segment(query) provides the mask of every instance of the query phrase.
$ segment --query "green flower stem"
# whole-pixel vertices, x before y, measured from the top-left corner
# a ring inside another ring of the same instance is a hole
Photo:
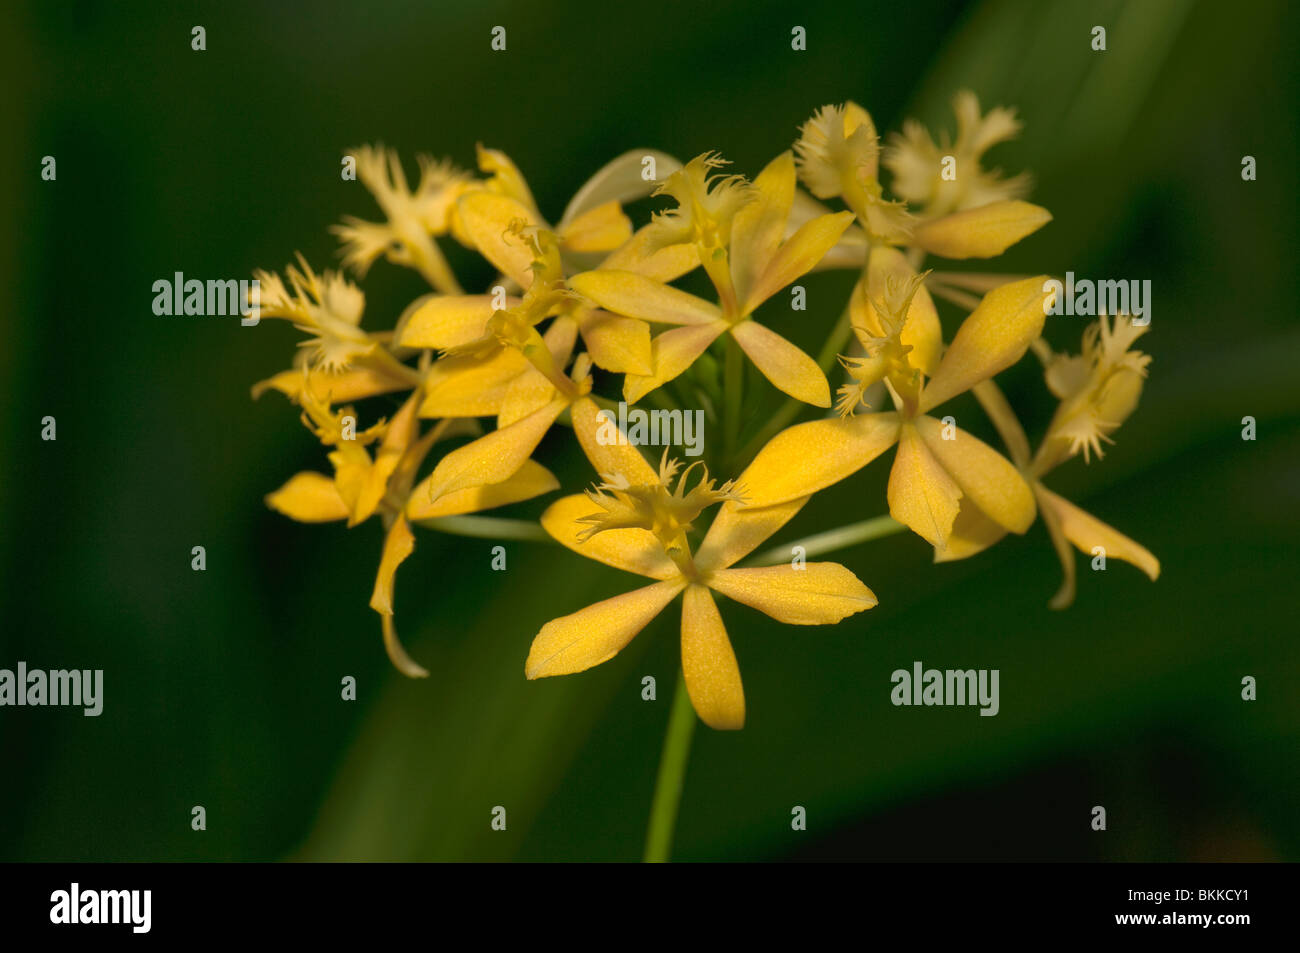
[[[686,688],[684,673],[679,672],[652,802],[644,856],[645,863],[663,863],[669,860],[685,775],[696,720],[696,716]]]
[[[792,549],[796,546],[802,547],[807,557],[818,556],[865,542],[889,536],[906,529],[905,525],[898,522],[887,514],[819,533],[767,550],[750,560],[749,564],[755,566],[775,565],[789,562],[792,557]]]
[[[552,537],[536,522],[516,519],[466,515],[429,518],[415,521],[421,527],[445,533],[470,537],[500,539],[553,542]]]

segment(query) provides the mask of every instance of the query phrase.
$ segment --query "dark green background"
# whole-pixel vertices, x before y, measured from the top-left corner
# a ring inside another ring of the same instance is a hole
[[[543,544],[509,544],[509,571],[489,572],[489,542],[422,533],[398,587],[398,628],[432,677],[408,682],[389,667],[368,602],[381,542],[380,527],[299,526],[267,510],[261,498],[297,470],[324,468],[323,454],[279,394],[250,402],[249,385],[287,365],[298,336],[280,324],[152,315],[152,282],[177,270],[206,279],[282,267],[297,249],[322,268],[337,251],[326,227],[346,213],[375,217],[370,196],[338,175],[341,152],[374,140],[471,164],[476,140],[508,151],[552,216],[603,161],[633,147],[658,147],[684,158],[717,148],[750,175],[790,142],[816,106],[855,98],[889,131],[908,115],[950,125],[949,96],[962,85],[1019,110],[1028,130],[991,157],[1009,171],[1031,168],[1054,221],[1002,259],[1003,270],[1152,280],[1151,375],[1143,403],[1101,465],[1074,462],[1052,475],[1052,486],[1150,547],[1164,564],[1157,584],[1124,564],[1082,575],[1074,609],[1046,609],[1060,572],[1041,524],[972,561],[935,568],[921,539],[904,535],[837,555],[880,595],[880,607],[834,627],[786,628],[734,603],[722,606],[743,670],[750,720],[743,733],[697,732],[677,839],[679,859],[1292,859],[1300,857],[1296,592],[1300,403],[1297,399],[1295,14],[1284,2],[922,3],[619,3],[25,4],[9,10],[3,30],[3,286],[0,666],[104,668],[106,711],[0,708],[0,859],[637,859],[678,657],[676,611],[668,611],[615,660],[581,676],[527,683],[521,671],[531,637],[546,620],[628,588],[630,577]],[[1000,668],[1002,713],[891,707],[889,673],[918,659],[937,667]],[[780,541],[883,512],[885,463],[815,498]],[[846,275],[809,279],[810,312],[771,316],[777,328],[814,351],[838,312]],[[385,327],[421,288],[417,277],[380,262],[366,281],[368,327]],[[1036,440],[1053,407],[1031,360],[1001,378]],[[539,452],[572,489],[591,478],[569,435],[553,433]],[[1083,320],[1060,317],[1048,329],[1054,345],[1076,347]],[[470,255],[456,255],[471,286],[491,277]],[[509,51],[489,52],[489,29],[507,26]],[[642,675],[659,678],[659,702],[640,701]],[[1108,807],[1109,831],[1088,830],[1094,804]],[[807,27],[809,51],[790,51],[791,25]],[[492,806],[508,807],[508,832],[488,829]],[[359,701],[339,700],[341,676],[358,678]],[[792,805],[808,808],[809,831],[790,831]],[[58,418],[57,443],[38,439],[43,415]],[[1108,51],[1090,51],[1092,25],[1108,27]],[[1239,700],[1245,674],[1259,679],[1259,701]],[[1240,180],[1244,154],[1258,158],[1258,182]],[[207,807],[208,831],[190,830],[192,805]],[[207,52],[190,51],[192,25],[206,26]],[[57,156],[57,182],[39,179],[44,154]],[[190,571],[193,545],[207,547],[208,571]],[[1242,416],[1257,417],[1259,440],[1240,440]]]

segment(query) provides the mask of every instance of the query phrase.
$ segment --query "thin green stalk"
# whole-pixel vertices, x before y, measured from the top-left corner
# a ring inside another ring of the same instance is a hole
[[[415,521],[421,527],[445,533],[470,537],[534,541],[553,542],[552,537],[536,522],[516,519],[467,515],[429,518]]]
[[[652,801],[644,857],[645,863],[663,863],[669,860],[687,764],[696,720],[696,716],[686,688],[684,673],[679,672]]]
[[[905,525],[898,522],[887,514],[815,534],[789,543],[771,548],[752,558],[748,564],[756,566],[773,565],[790,562],[794,546],[803,547],[805,557],[813,557],[891,535],[906,529]]]

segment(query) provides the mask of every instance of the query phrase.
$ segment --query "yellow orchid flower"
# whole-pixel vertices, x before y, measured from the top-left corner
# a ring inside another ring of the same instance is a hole
[[[1033,185],[1028,172],[1004,179],[999,170],[986,171],[980,161],[987,150],[1018,135],[1022,127],[1013,110],[997,107],[982,115],[977,97],[971,90],[961,90],[954,97],[952,105],[957,121],[957,133],[954,141],[944,130],[937,145],[922,123],[914,119],[905,120],[901,133],[893,133],[881,161],[893,173],[892,190],[912,205],[921,207],[925,218],[938,217],[956,211],[1024,197]],[[951,157],[952,175],[944,176],[944,159]]]
[[[689,697],[700,719],[716,730],[741,729],[745,719],[745,697],[736,657],[712,593],[717,592],[791,625],[832,624],[877,604],[876,596],[851,572],[837,563],[810,563],[800,570],[786,565],[747,569],[732,568],[792,518],[806,502],[806,497],[765,509],[740,509],[742,486],[748,479],[716,486],[703,469],[694,488],[686,490],[689,467],[671,487],[679,467],[665,456],[657,474],[632,446],[600,444],[574,422],[583,447],[604,481],[594,492],[561,498],[542,517],[542,525],[558,542],[588,558],[655,580],[651,585],[598,603],[545,624],[534,638],[524,670],[529,679],[581,672],[615,656],[679,594],[683,595],[680,654]],[[686,535],[704,509],[719,502],[723,505],[695,554]]]
[[[254,400],[268,389],[279,390],[295,402],[312,408],[312,415],[323,426],[330,405],[408,389],[421,383],[421,374],[398,359],[386,345],[391,333],[367,333],[359,327],[366,300],[363,293],[343,276],[328,270],[318,277],[299,254],[299,267],[287,266],[288,287],[277,274],[260,271],[254,272],[259,284],[249,296],[251,305],[257,307],[263,317],[285,319],[313,337],[301,343],[294,367],[252,386]]]
[[[360,324],[365,305],[365,295],[341,274],[328,270],[318,277],[299,253],[298,261],[301,268],[290,265],[284,270],[289,282],[288,287],[277,274],[260,270],[253,272],[258,283],[249,293],[250,305],[258,309],[261,317],[288,320],[298,329],[314,336],[298,346],[309,349],[311,366],[335,373],[348,368],[359,358],[372,355],[378,347],[377,339],[362,330]]]
[[[781,241],[794,198],[795,174],[793,157],[788,151],[772,161],[751,185],[738,176],[709,176],[723,161],[712,154],[701,155],[665,181],[659,192],[675,197],[680,205],[656,219],[647,238],[652,247],[693,246],[716,289],[719,305],[637,272],[607,267],[574,276],[569,286],[608,311],[649,322],[678,325],[653,339],[651,374],[627,374],[623,397],[630,403],[683,373],[719,336],[728,333],[774,386],[793,397],[818,406],[830,406],[829,384],[815,361],[792,343],[752,319],[753,312],[766,300],[810,270],[838,240],[853,218],[849,213],[828,214],[811,220]]]
[[[926,285],[927,275],[919,275],[901,250],[887,245],[874,245],[868,253],[867,266],[856,284],[849,302],[850,324],[857,339],[865,350],[871,342],[883,343],[889,336],[889,327],[900,322],[897,345],[906,348],[910,365],[926,375],[933,375],[942,353],[942,330],[937,309]],[[892,299],[898,311],[896,322],[882,317],[877,304]],[[862,390],[863,374],[850,374]],[[842,413],[847,409],[841,404]]]
[[[478,487],[485,487],[510,479],[523,467],[552,425],[567,410],[577,416],[579,407],[594,416],[598,408],[588,395],[591,390],[590,361],[584,353],[579,355],[570,374],[563,373],[560,363],[550,363],[550,352],[544,347],[531,349],[526,355],[540,373],[518,378],[503,401],[502,418],[509,421],[482,437],[451,452],[441,459],[425,485],[430,503],[437,503],[450,494]],[[546,353],[545,361],[539,357],[538,351]]]
[[[1071,543],[1086,555],[1093,555],[1097,546],[1107,555],[1139,567],[1153,582],[1160,574],[1159,560],[1144,547],[1048,489],[1041,480],[1047,473],[1081,451],[1087,463],[1092,452],[1102,457],[1101,443],[1134,411],[1140,397],[1150,357],[1131,348],[1134,341],[1146,330],[1121,314],[1109,325],[1105,316],[1085,330],[1081,355],[1053,355],[1041,340],[1035,346],[1047,363],[1045,375],[1050,390],[1061,400],[1037,453],[1030,457],[1029,443],[1019,419],[993,381],[984,381],[973,391],[999,432],[1015,464],[1030,485],[1063,570],[1063,584],[1048,604],[1056,610],[1070,606],[1076,595],[1076,568]],[[936,563],[969,557],[987,548],[1003,536],[999,527],[976,510],[963,511],[946,544],[936,549]]]
[[[485,416],[499,414],[505,395],[517,379],[529,371],[529,363],[520,351],[511,347],[475,347],[467,354],[468,347],[485,341],[498,301],[508,310],[521,308],[523,299],[511,295],[436,296],[423,301],[398,328],[397,337],[401,347],[430,348],[451,352],[434,364],[427,378],[422,417]],[[554,269],[548,276],[543,268],[543,280],[551,292],[546,309],[528,308],[530,321],[555,317],[542,336],[557,361],[571,352],[576,334],[581,336],[594,365],[616,373],[649,372],[652,350],[648,324],[591,307],[576,295],[565,295],[563,269]],[[601,266],[628,270],[660,280],[674,280],[698,265],[698,258],[690,246],[676,246],[651,253],[646,239],[647,229],[642,229],[605,259]],[[529,273],[529,292],[537,291],[540,254]],[[553,234],[539,230],[533,234],[536,241],[554,241]]]
[[[887,493],[891,515],[936,546],[945,544],[965,497],[1003,529],[1022,534],[1034,520],[1034,495],[1014,466],[982,441],[929,415],[936,407],[1017,362],[1041,332],[1045,318],[1045,276],[1003,285],[988,294],[963,324],[930,378],[913,360],[913,349],[902,341],[921,275],[895,286],[891,298],[875,305],[881,336],[866,340],[870,362],[849,370],[860,375],[859,384],[883,380],[888,386],[897,410],[808,422],[783,430],[764,446],[747,471],[754,483],[749,506],[770,506],[808,495],[846,478],[898,443],[898,450],[891,472]]]
[[[801,128],[801,135],[794,148],[799,157],[799,176],[818,199],[840,197],[853,212],[872,244],[906,244],[911,237],[912,219],[902,202],[885,200],[878,177],[880,148],[874,123],[866,110],[851,101],[842,106],[824,105]]]
[[[411,388],[421,382],[417,372],[395,360],[385,351],[379,360],[376,353],[353,358],[353,367],[337,372],[310,368],[305,351],[300,353],[296,366],[257,383],[250,390],[255,400],[268,390],[276,390],[298,403],[300,395],[308,390],[317,401],[343,403]]]
[[[437,290],[447,293],[459,293],[460,287],[445,258],[433,239],[452,231],[456,199],[465,192],[477,187],[471,176],[447,161],[435,161],[423,155],[417,157],[421,172],[419,183],[413,192],[410,188],[397,153],[380,146],[354,149],[358,177],[374,197],[387,219],[386,223],[374,223],[347,216],[342,224],[330,229],[341,239],[345,263],[362,277],[380,255],[393,263],[417,270]]]
[[[601,266],[625,268],[666,280],[677,278],[699,264],[695,254],[649,247],[643,236],[634,235],[618,200],[610,200],[579,211],[569,210],[558,229],[552,229],[542,218],[523,177],[504,154],[480,148],[480,165],[494,174],[484,191],[465,195],[457,207],[466,242],[488,259],[512,284],[539,299],[538,282],[544,283],[545,307],[531,307],[529,317],[533,324],[552,316],[559,323],[573,322],[596,366],[618,373],[649,373],[651,362],[650,328],[645,323],[594,308],[576,296],[563,293],[571,255],[610,252]],[[402,328],[398,341],[404,346],[453,349],[483,338],[494,313],[502,308],[499,294],[432,298],[422,305]],[[496,354],[480,352],[480,361],[450,368],[459,372],[483,372],[483,381],[471,380],[482,390],[498,385],[511,366],[520,374],[524,369],[518,360],[489,363]],[[431,387],[425,415],[442,415],[440,390]],[[520,299],[508,298],[504,307],[517,307]]]
[[[534,252],[532,277],[523,297],[512,307],[492,311],[475,338],[467,339],[474,329],[458,316],[441,324],[437,319],[447,313],[431,310],[437,298],[414,315],[399,339],[410,346],[426,346],[436,338],[453,352],[444,361],[462,359],[466,366],[452,370],[450,380],[434,379],[434,397],[426,398],[420,412],[428,413],[432,407],[446,416],[448,391],[470,381],[471,390],[459,392],[482,402],[464,409],[495,411],[498,417],[497,430],[448,454],[438,463],[425,488],[430,504],[449,494],[496,484],[512,477],[525,463],[559,415],[591,391],[590,360],[584,353],[575,362],[572,377],[564,372],[575,339],[577,324],[567,320],[553,321],[545,339],[535,327],[570,297],[564,286],[558,244],[553,233],[538,229],[527,229]],[[496,362],[493,393],[484,394],[484,371]],[[515,354],[523,362],[498,360],[505,354]],[[527,228],[516,220],[511,228],[519,232]]]
[[[542,215],[522,174],[505,153],[480,146],[478,152],[480,169],[489,175],[484,187],[461,196],[456,205],[458,234],[466,244],[475,249],[520,289],[527,289],[532,282],[533,251],[526,241],[519,240],[520,230],[511,228],[516,221],[528,229],[539,229],[553,232],[562,253],[610,252],[624,244],[632,235],[632,228],[618,201],[610,200],[590,209],[558,228],[550,225]]]
[[[907,137],[895,139],[882,161],[894,173],[893,190],[905,200],[927,205],[918,218],[908,211],[905,202],[885,200],[878,176],[882,157],[875,128],[868,113],[854,103],[822,107],[803,127],[795,149],[800,158],[800,177],[819,200],[839,196],[855,214],[864,234],[854,230],[826,256],[826,267],[862,267],[869,249],[881,245],[903,245],[951,259],[994,257],[1051,220],[1050,212],[1018,198],[1029,186],[1028,176],[1005,181],[980,169],[979,156],[997,142],[1014,135],[1020,126],[1007,110],[995,110],[982,119],[973,93],[961,92],[955,102],[959,123],[958,142],[941,154],[916,122],[909,124]],[[943,159],[949,155],[956,161],[954,180],[945,179]],[[921,136],[930,147],[924,151]]]
[[[440,349],[454,363],[436,368],[434,384],[439,386],[450,379],[451,390],[440,386],[429,387],[422,416],[477,416],[500,411],[497,403],[474,402],[468,415],[457,402],[463,393],[498,396],[529,368],[523,349],[539,344],[540,336],[529,330],[549,318],[555,318],[548,332],[553,344],[567,342],[571,348],[574,335],[581,333],[595,364],[619,373],[649,365],[650,342],[648,325],[589,308],[566,288],[561,246],[557,235],[546,229],[527,225],[523,219],[513,219],[499,237],[503,247],[519,241],[531,248],[531,265],[520,275],[525,292],[523,299],[505,295],[502,288],[490,295],[462,296],[435,296],[425,300],[398,329],[397,340],[401,347]],[[502,358],[502,351],[518,351],[517,356]]]
[[[997,107],[982,115],[976,95],[967,89],[956,93],[952,106],[958,122],[955,142],[944,131],[937,145],[922,125],[914,119],[905,122],[902,133],[893,135],[882,162],[893,173],[892,190],[906,201],[922,208],[912,232],[911,243],[925,251],[951,259],[994,257],[1051,220],[1051,214],[1039,206],[1021,200],[1033,183],[1026,172],[1005,180],[999,170],[986,171],[981,164],[982,154],[998,143],[1014,138],[1022,128],[1013,110]]]
[[[418,387],[390,422],[382,421],[353,436],[345,430],[344,417],[356,418],[350,407],[336,413],[305,384],[300,394],[305,423],[325,445],[334,448],[328,457],[335,470],[334,479],[312,471],[300,472],[265,499],[269,507],[297,521],[311,523],[346,520],[350,528],[378,513],[387,527],[371,605],[381,616],[384,645],[394,666],[410,677],[425,677],[429,672],[410,659],[398,640],[393,623],[393,590],[397,568],[415,549],[410,522],[476,512],[532,498],[558,488],[559,483],[547,469],[529,460],[510,477],[490,488],[447,494],[434,504],[422,487],[412,487],[419,468],[435,442],[465,431],[465,421],[443,421],[417,440],[419,394]],[[373,459],[365,447],[380,440]]]

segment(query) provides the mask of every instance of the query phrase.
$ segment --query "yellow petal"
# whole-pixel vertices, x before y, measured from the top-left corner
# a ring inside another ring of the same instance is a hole
[[[749,314],[764,301],[812,269],[838,241],[854,219],[853,213],[845,211],[820,217],[807,222],[788,238],[771,259],[764,271],[758,276],[745,299],[742,311]]]
[[[578,538],[579,533],[590,528],[590,524],[578,522],[580,518],[602,512],[600,507],[582,493],[561,498],[549,506],[541,520],[543,528],[560,543],[577,553],[615,568],[664,581],[679,574],[678,569],[666,554],[662,545],[651,531],[638,528],[613,529],[600,532],[583,541]]]
[[[567,364],[577,340],[579,326],[576,320],[566,313],[558,315],[551,323],[542,336],[556,364],[562,367]]]
[[[533,641],[525,668],[526,677],[530,679],[581,672],[610,659],[630,642],[685,586],[684,580],[675,579],[648,586],[592,605],[575,613],[551,621],[542,628]]]
[[[516,348],[500,348],[484,359],[468,355],[455,355],[437,361],[426,375],[424,402],[420,410],[420,416],[457,417],[498,415],[498,428],[515,422],[549,401],[553,395],[553,384]],[[565,366],[578,336],[576,323],[562,315],[553,320],[542,338],[556,365]]]
[[[834,247],[828,251],[814,270],[818,271],[837,268],[850,268],[860,272],[866,263],[869,246],[865,232],[858,225],[851,225],[844,233]],[[801,189],[796,189],[790,216],[786,224],[786,231],[791,234],[809,220],[829,213],[830,209]]]
[[[558,399],[517,422],[488,434],[447,454],[438,464],[429,479],[429,491],[435,501],[447,494],[471,487],[500,483],[517,472],[533,451],[567,404],[563,399]]]
[[[816,362],[804,352],[785,338],[753,320],[745,320],[733,327],[732,332],[739,345],[768,380],[781,391],[797,399],[819,407],[830,407],[830,389],[825,376]]]
[[[619,248],[631,238],[633,233],[631,222],[623,212],[621,204],[617,201],[609,201],[585,212],[563,227],[557,237],[567,252],[607,252]]]
[[[307,376],[312,396],[320,402],[334,404],[347,403],[369,397],[412,388],[412,380],[382,367],[369,366],[360,362],[345,370],[334,374],[323,370],[308,372]],[[256,399],[268,389],[277,390],[297,402],[304,385],[304,371],[298,367],[279,373],[253,386],[251,395]]]
[[[615,270],[632,272],[660,282],[669,282],[691,271],[701,264],[695,244],[683,243],[661,247],[651,252],[653,232],[649,231],[650,226],[646,226],[636,232],[630,240],[601,263],[600,270]]]
[[[604,308],[618,314],[653,322],[680,325],[707,325],[719,319],[722,313],[717,306],[701,298],[647,277],[632,272],[601,269],[578,274],[569,281],[569,287]]]
[[[412,490],[405,509],[406,519],[415,520],[474,513],[525,500],[559,489],[560,485],[553,473],[531,459],[526,461],[515,474],[500,483],[469,488],[446,494],[435,502],[431,501],[429,479],[424,481]]]
[[[531,267],[534,258],[533,251],[521,236],[511,231],[513,223],[520,222],[532,227],[539,224],[529,209],[514,199],[490,192],[478,191],[463,195],[457,204],[459,222],[480,253],[501,272],[526,289],[531,285],[533,278]]]
[[[549,403],[556,397],[556,389],[553,383],[535,367],[531,365],[509,385],[499,411],[497,423],[498,428],[506,427],[520,420]]]
[[[954,426],[951,440],[943,439],[944,424],[932,417],[922,415],[914,421],[915,428],[934,457],[966,496],[990,519],[1012,532],[1024,533],[1032,523],[1036,514],[1033,492],[1011,462],[971,434]]]
[[[707,325],[689,325],[672,329],[660,334],[652,340],[652,364],[655,372],[650,375],[626,374],[624,385],[624,400],[631,405],[647,393],[682,374],[729,326],[725,321],[719,320]]]
[[[334,470],[334,477],[337,491],[349,509],[348,527],[355,526],[372,513],[378,501],[372,480],[373,462],[368,452],[356,443],[345,441],[327,455]]]
[[[843,124],[844,138],[849,139],[861,127],[866,127],[867,135],[872,139],[877,139],[877,132],[874,122],[867,111],[857,103],[850,100],[845,103]],[[859,176],[871,179],[877,179],[879,170],[879,150],[872,149],[868,154],[870,160],[859,168]]]
[[[877,246],[871,250],[865,292],[861,278],[850,300],[851,319],[854,325],[877,337],[883,336],[883,328],[873,302],[885,300],[890,281],[900,284],[915,276],[916,272],[902,252],[890,246]],[[913,348],[908,356],[913,366],[919,368],[927,375],[933,374],[942,352],[942,331],[937,310],[928,290],[922,285],[913,296],[900,338],[902,343]]]
[[[600,368],[615,373],[651,374],[652,370],[652,352],[649,325],[639,319],[623,317],[595,309],[586,309],[577,318],[586,348],[593,362]]]
[[[796,175],[792,152],[786,151],[773,160],[753,182],[754,198],[738,211],[733,219],[730,261],[737,296],[743,301],[759,276],[767,268],[781,241],[794,198]]]
[[[719,613],[708,589],[694,584],[685,591],[681,632],[682,668],[689,696],[696,712],[704,723],[717,730],[738,730],[744,726],[745,707],[742,683],[734,652]]]
[[[861,414],[847,419],[818,420],[793,426],[776,435],[764,446],[741,478],[745,485],[746,505],[756,507],[767,506],[808,495],[840,481],[865,466],[891,446],[898,437],[899,417],[893,412]]]
[[[1011,245],[1037,230],[1053,218],[1045,208],[1018,200],[1005,200],[954,213],[917,225],[913,231],[913,242],[930,253],[951,259],[987,258],[999,255]]]
[[[417,436],[419,429],[417,411],[417,395],[413,393],[402,405],[389,424],[377,453],[377,462],[387,457],[400,457]]]
[[[349,509],[339,493],[334,480],[320,473],[300,472],[292,477],[283,487],[265,497],[267,505],[281,513],[299,522],[325,522],[344,519],[349,515]]]
[[[617,433],[612,433],[610,427],[617,429],[617,422],[598,417],[599,408],[589,396],[575,402],[571,409],[571,419],[574,431],[584,452],[598,475],[621,475],[632,485],[646,485],[658,482],[658,474],[646,461],[637,448],[629,443],[619,441]]]
[[[398,344],[405,347],[446,349],[463,345],[484,338],[487,322],[495,311],[493,295],[451,295],[432,297],[409,317]],[[510,308],[518,307],[520,299],[506,296],[503,307]]]
[[[336,484],[343,499],[352,503],[348,526],[355,526],[372,515],[387,491],[389,480],[418,430],[416,393],[412,393],[390,423],[371,463],[364,450],[356,447],[338,449],[328,456],[336,468]]]
[[[707,582],[711,588],[787,624],[801,625],[834,624],[848,616],[874,607],[878,601],[873,592],[850,571],[838,563],[807,563],[801,570],[789,565],[744,569],[730,569],[714,572]]]
[[[942,465],[935,459],[912,425],[908,424],[901,428],[898,450],[890,476],[887,495],[891,515],[937,547],[942,547],[950,534],[959,506],[961,491]]]
[[[682,168],[680,161],[668,154],[657,150],[641,148],[628,151],[609,161],[588,179],[574,194],[562,216],[559,225],[561,229],[589,210],[609,201],[616,201],[625,205],[648,196],[657,188],[658,180],[644,177],[647,157],[653,159],[660,179]]]
[[[481,171],[491,176],[489,186],[497,192],[510,197],[532,211],[538,207],[522,173],[505,152],[477,145],[477,161]]]
[[[808,502],[806,496],[772,506],[757,508],[741,508],[736,502],[727,502],[721,507],[695,557],[696,565],[703,571],[715,571],[727,568],[746,556],[783,527]],[[743,475],[738,482],[742,485],[745,479]]]
[[[1042,517],[1063,572],[1062,584],[1049,602],[1049,607],[1058,610],[1069,607],[1074,601],[1076,594],[1076,558],[1069,540],[1065,537],[1057,511],[1052,501],[1045,496],[1045,488],[1039,483],[1034,483],[1034,490]]]
[[[969,499],[963,499],[957,516],[944,546],[935,548],[934,562],[939,563],[960,560],[980,553],[1000,540],[1007,534],[1007,530],[982,513]]]
[[[988,293],[962,324],[934,376],[926,385],[921,398],[921,411],[925,412],[1017,362],[1041,332],[1045,321],[1045,302],[1050,292],[1044,290],[1045,275],[1001,286]]]
[[[533,366],[518,350],[502,349],[483,359],[465,355],[450,356],[435,362],[426,376],[424,399],[420,409],[420,416],[445,418],[491,416],[499,412],[511,384]]]
[[[381,614],[393,615],[393,594],[396,570],[405,559],[414,551],[414,537],[405,518],[399,515],[386,534],[380,565],[370,601],[370,607]]]
[[[1039,485],[1037,489],[1039,496],[1045,507],[1050,507],[1058,520],[1065,536],[1082,552],[1090,556],[1094,547],[1103,547],[1107,558],[1115,558],[1127,562],[1143,571],[1153,582],[1160,575],[1160,565],[1158,559],[1144,547],[1046,488]]]

